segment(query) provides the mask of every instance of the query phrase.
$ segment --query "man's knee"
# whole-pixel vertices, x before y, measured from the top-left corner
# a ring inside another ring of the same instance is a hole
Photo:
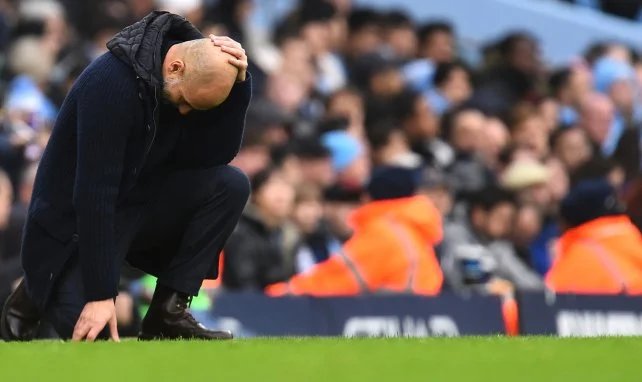
[[[220,173],[218,175],[220,180],[224,186],[224,190],[226,198],[234,207],[243,208],[246,204],[250,194],[250,183],[246,174],[236,167],[230,166],[223,166],[218,169]]]

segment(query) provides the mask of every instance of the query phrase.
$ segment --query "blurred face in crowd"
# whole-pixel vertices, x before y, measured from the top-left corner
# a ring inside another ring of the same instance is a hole
[[[453,104],[457,105],[471,97],[472,91],[473,90],[468,72],[462,68],[455,68],[450,74],[445,84],[440,87],[440,90],[445,97]]]
[[[581,99],[588,94],[589,94],[592,89],[593,79],[591,69],[585,64],[575,64],[572,68],[569,86],[570,102],[574,105],[578,105]]]
[[[308,90],[304,84],[297,78],[291,74],[283,72],[279,72],[271,75],[268,80],[267,89],[267,95],[268,99],[280,107],[287,113],[296,113],[307,98],[308,96]]]
[[[477,207],[473,212],[471,217],[473,225],[479,233],[480,232],[489,239],[494,240],[504,239],[511,233],[512,227],[515,219],[516,209],[514,205],[510,203],[502,203],[487,211]]]
[[[520,122],[514,127],[513,138],[513,143],[520,147],[522,147],[530,150],[539,158],[543,158],[548,152],[548,135],[545,120],[539,115],[532,115]]]
[[[518,210],[514,229],[512,235],[512,242],[519,246],[526,246],[530,245],[540,232],[542,227],[542,217],[537,207],[530,205],[524,205]]]
[[[323,206],[320,199],[310,199],[308,200],[303,200],[296,204],[293,215],[293,219],[297,226],[303,233],[308,234],[313,232],[316,230],[323,215]]]
[[[421,48],[421,56],[427,58],[434,62],[449,62],[453,61],[455,55],[454,42],[454,38],[451,33],[444,31],[434,31],[424,42]]]
[[[613,84],[609,90],[609,96],[617,109],[627,112],[631,111],[633,107],[634,93],[633,82],[626,80],[621,81],[617,81]]]
[[[336,175],[332,166],[332,162],[330,158],[306,159],[301,158],[299,161],[301,170],[302,182],[309,183],[325,188],[330,186],[336,182]]]
[[[357,137],[363,136],[364,120],[364,106],[362,97],[358,94],[349,90],[345,89],[339,91],[331,96],[326,113],[327,117],[341,117],[348,118],[350,122],[348,132]]]
[[[379,47],[383,42],[381,37],[380,28],[374,24],[370,24],[352,33],[349,38],[347,54],[352,57],[357,57],[376,52]]]
[[[348,222],[350,217],[359,206],[359,204],[355,203],[329,201],[324,204],[324,217],[328,222],[333,233],[339,238],[345,240],[351,236],[353,231]]]
[[[373,95],[377,96],[386,97],[393,96],[400,93],[403,89],[405,85],[402,75],[397,69],[392,67],[376,73],[370,78],[370,89]]]
[[[606,97],[600,94],[593,93],[584,97],[580,104],[580,126],[588,135],[591,140],[598,144],[602,144],[605,140],[608,134],[614,118],[614,107],[612,102]]]
[[[301,35],[310,49],[313,55],[317,56],[328,52],[333,42],[332,37],[332,25],[330,21],[320,22],[311,22],[305,25],[301,31]]]
[[[290,215],[293,208],[295,193],[294,187],[288,182],[282,174],[274,173],[266,182],[253,196],[253,201],[260,212],[262,218],[264,218],[268,224],[281,225]]]
[[[483,130],[483,134],[480,134],[478,151],[482,159],[489,168],[494,169],[496,168],[500,154],[508,144],[510,138],[507,128],[502,121],[496,118],[487,118]]]
[[[404,122],[404,129],[411,140],[420,140],[431,139],[437,136],[438,132],[438,122],[437,118],[431,109],[427,100],[423,97],[418,97],[415,102],[415,111],[412,117],[411,117]]]
[[[453,196],[447,187],[420,187],[417,192],[418,195],[423,195],[429,198],[433,203],[440,213],[441,216],[444,217],[448,216],[451,212],[454,204]]]
[[[417,37],[413,27],[411,25],[402,27],[392,28],[387,31],[386,38],[388,46],[390,47],[397,58],[404,59],[410,59],[415,57],[418,45]]]
[[[262,170],[266,168],[270,161],[270,156],[269,149],[264,145],[243,147],[230,164],[240,169],[250,177]]]
[[[542,183],[538,184],[535,184],[525,188],[525,189],[519,191],[518,195],[520,199],[523,203],[531,204],[537,207],[542,211],[547,211],[553,208],[551,191],[548,186],[548,183]]]
[[[461,113],[454,122],[451,138],[451,144],[458,152],[467,153],[475,153],[480,144],[480,140],[483,133],[486,120],[485,116],[481,112],[474,110],[469,110]]]
[[[346,42],[348,31],[347,21],[345,17],[334,17],[330,22],[330,44],[329,49],[332,51],[342,51],[343,46]]]
[[[612,44],[607,47],[605,52],[605,56],[622,62],[630,64],[632,60],[630,51],[626,46],[618,44]]]
[[[559,109],[559,105],[553,98],[549,98],[540,103],[538,108],[541,116],[544,120],[546,132],[549,133],[553,131],[557,127],[558,123]]]
[[[509,57],[510,63],[512,66],[526,73],[533,75],[538,74],[541,69],[541,61],[539,48],[535,42],[528,39],[521,39],[515,43]]]
[[[352,0],[329,0],[329,2],[333,4],[341,15],[345,15],[350,12],[350,11],[352,7]]]
[[[590,159],[592,155],[592,148],[585,132],[581,129],[577,127],[573,127],[568,129],[560,136],[553,149],[555,155],[569,171],[573,171]]]
[[[312,62],[312,54],[309,47],[303,39],[299,38],[288,38],[281,46],[281,60],[280,71],[286,72],[300,81],[304,88],[308,88],[312,87],[315,81],[315,74]]]
[[[568,174],[561,161],[555,158],[547,159],[546,166],[550,174],[549,180],[547,185],[551,199],[553,203],[559,203],[568,192],[570,186],[570,182]]]

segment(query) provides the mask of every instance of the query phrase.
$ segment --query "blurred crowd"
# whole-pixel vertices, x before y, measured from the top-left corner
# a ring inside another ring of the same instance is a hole
[[[249,174],[253,196],[223,254],[221,286],[228,290],[259,291],[307,273],[341,253],[355,233],[354,213],[383,200],[423,197],[429,200],[439,218],[424,223],[441,225],[434,236],[425,240],[439,267],[431,273],[440,281],[432,289],[501,294],[517,289],[543,290],[546,276],[559,253],[558,239],[567,230],[597,219],[628,214],[634,223],[642,223],[642,184],[638,180],[641,166],[642,64],[640,52],[616,42],[600,41],[589,47],[577,47],[578,57],[563,67],[545,67],[537,38],[524,31],[507,31],[503,37],[479,47],[483,60],[474,66],[460,58],[458,31],[446,20],[414,20],[408,10],[388,11],[353,7],[351,0],[303,0],[267,31],[252,23],[253,0],[25,0],[0,3],[1,96],[0,147],[0,278],[7,283],[19,276],[20,229],[23,223],[39,158],[64,97],[77,76],[94,59],[106,51],[105,43],[114,33],[155,9],[182,14],[206,34],[227,35],[242,43],[249,57],[254,93],[241,149],[233,164]],[[582,268],[561,277],[573,285],[593,271]],[[404,210],[415,224],[426,213],[420,206]],[[381,267],[388,265],[383,242]],[[146,282],[137,286],[144,297]]]

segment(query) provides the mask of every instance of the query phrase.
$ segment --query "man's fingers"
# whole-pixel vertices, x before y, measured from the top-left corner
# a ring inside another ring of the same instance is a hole
[[[81,318],[82,319],[79,319],[74,329],[73,335],[72,336],[72,340],[75,341],[82,341],[87,335],[91,327]]]
[[[245,56],[245,50],[241,48],[232,48],[227,46],[223,46],[221,49],[225,52],[236,57],[236,58],[241,59]]]
[[[209,35],[209,37],[216,46],[227,46],[235,48],[241,48],[241,44],[227,36],[221,36]]]
[[[236,67],[241,70],[243,70],[247,69],[248,65],[249,64],[245,61],[235,58],[234,59],[233,57],[228,59],[228,62]]]
[[[95,341],[95,340],[105,326],[101,327],[101,325],[94,325],[88,333],[86,337],[86,341],[91,342]]]
[[[110,331],[110,335],[111,339],[115,342],[120,342],[117,326],[117,319],[115,315],[110,319],[109,323]]]

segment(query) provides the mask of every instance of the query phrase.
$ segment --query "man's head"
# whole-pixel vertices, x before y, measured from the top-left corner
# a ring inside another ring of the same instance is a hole
[[[295,190],[293,186],[278,169],[272,168],[267,168],[254,175],[251,179],[252,193],[251,202],[260,212],[261,217],[269,226],[280,226],[290,215],[294,206],[295,194]]]
[[[452,104],[457,105],[468,99],[472,93],[472,86],[469,72],[464,64],[456,62],[438,63],[433,80],[434,84],[448,101]]]
[[[412,153],[406,137],[403,131],[390,119],[385,119],[376,122],[369,126],[367,130],[367,138],[370,145],[370,149],[374,160],[377,165],[385,165],[400,164],[400,160]]]
[[[606,57],[598,60],[593,67],[593,76],[595,89],[602,94],[608,95],[618,109],[623,112],[630,112],[633,106],[634,96],[634,71],[630,64],[612,58]]]
[[[480,140],[483,134],[486,121],[484,114],[475,109],[462,109],[455,110],[442,120],[442,129],[447,136],[449,142],[455,150],[461,153],[475,153],[480,145]]]
[[[230,93],[238,75],[238,69],[229,62],[231,55],[222,51],[220,47],[215,46],[210,39],[205,38],[185,42],[172,46],[168,52],[163,63],[164,95],[166,99],[177,107],[182,114],[186,114],[193,110],[207,110],[215,107],[223,103]]]
[[[411,141],[415,142],[433,138],[437,136],[439,128],[436,117],[430,108],[426,98],[420,93],[409,91],[405,91],[394,98],[391,106],[394,110],[394,115],[400,126],[406,133]]]
[[[415,31],[415,27],[409,15],[401,11],[393,11],[384,16],[384,20],[386,41],[393,53],[397,58],[405,60],[414,58],[417,50],[417,37]]]
[[[469,206],[469,212],[471,225],[478,233],[491,240],[497,240],[505,238],[511,233],[511,229],[513,225],[517,208],[517,204],[515,196],[510,191],[495,187],[490,187],[479,191],[472,196]]]
[[[349,40],[347,46],[346,54],[353,59],[362,55],[374,53],[382,42],[380,25],[381,15],[373,9],[365,8],[353,10],[348,17]]]
[[[541,62],[540,52],[538,43],[534,37],[526,33],[522,33],[518,32],[509,34],[500,42],[498,47],[500,55],[506,64],[526,74],[532,75],[536,74],[540,71],[542,63]]]
[[[580,116],[579,124],[587,133],[590,139],[595,143],[601,145],[607,137],[615,116],[615,111],[614,106],[609,98],[601,94],[595,93],[591,93],[581,99],[579,108]]]
[[[419,44],[419,55],[434,62],[449,62],[453,60],[455,55],[455,41],[453,28],[448,22],[431,22],[420,28],[418,32]]]
[[[579,103],[580,99],[590,91],[592,87],[592,76],[590,70],[580,65],[575,65],[557,70],[551,76],[549,80],[549,86],[551,95],[563,105],[568,106],[575,106]]]
[[[561,160],[568,171],[573,171],[589,160],[592,155],[592,147],[585,132],[578,127],[570,127],[572,128],[560,129],[554,131],[550,138],[550,144],[554,155]]]

